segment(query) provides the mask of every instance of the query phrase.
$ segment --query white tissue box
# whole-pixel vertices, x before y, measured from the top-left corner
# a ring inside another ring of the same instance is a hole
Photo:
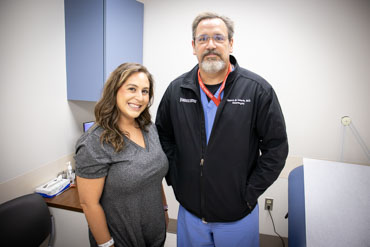
[[[70,184],[70,180],[68,179],[56,178],[40,186],[35,189],[35,192],[38,193],[44,197],[50,198],[55,196],[58,195],[64,191],[69,188]]]

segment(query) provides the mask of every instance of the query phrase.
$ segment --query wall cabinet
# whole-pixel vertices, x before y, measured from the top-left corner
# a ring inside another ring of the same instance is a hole
[[[65,25],[66,47],[67,89],[67,96],[68,100],[96,101],[100,98],[104,84],[110,73],[119,65],[125,62],[133,62],[142,63],[143,51],[143,4],[134,0],[65,0]]]

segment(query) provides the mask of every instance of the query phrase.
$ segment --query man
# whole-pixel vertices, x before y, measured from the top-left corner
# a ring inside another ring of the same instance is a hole
[[[178,219],[177,238],[178,246],[228,246],[259,246],[259,231],[257,199],[277,178],[284,166],[288,151],[288,145],[284,119],[277,97],[273,89],[263,78],[239,66],[235,58],[229,54],[233,52],[233,22],[228,18],[212,13],[202,13],[193,20],[193,54],[197,57],[199,64],[190,71],[177,78],[168,87],[162,99],[157,112],[156,123],[162,146],[169,160],[170,168],[166,178],[168,185],[172,185],[176,197],[180,204]]]

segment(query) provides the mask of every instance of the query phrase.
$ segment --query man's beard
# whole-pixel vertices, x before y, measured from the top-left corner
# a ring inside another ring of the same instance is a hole
[[[222,60],[204,59],[205,56],[212,54],[219,56],[221,58],[220,54],[216,52],[212,51],[208,51],[203,54],[203,60],[200,64],[201,69],[207,73],[217,73],[221,71],[226,68],[226,63]]]

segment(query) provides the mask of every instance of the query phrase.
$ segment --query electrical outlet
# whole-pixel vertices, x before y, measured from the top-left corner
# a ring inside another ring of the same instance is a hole
[[[271,198],[265,198],[265,210],[269,210],[272,211],[273,207],[273,199]]]

